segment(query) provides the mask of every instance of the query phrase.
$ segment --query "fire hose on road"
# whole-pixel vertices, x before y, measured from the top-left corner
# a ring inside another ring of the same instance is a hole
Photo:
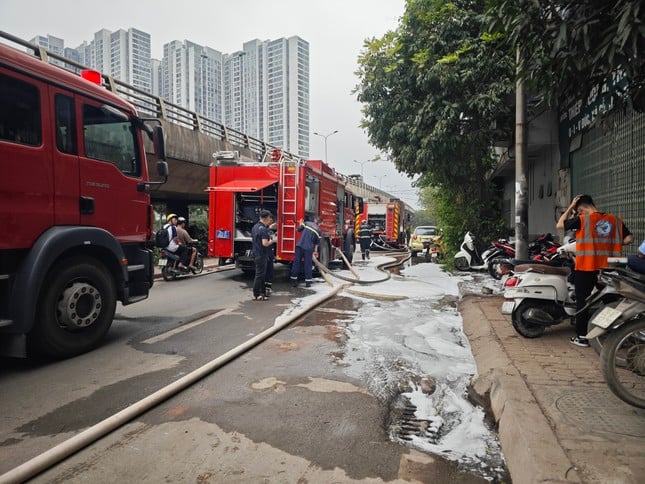
[[[306,306],[248,340],[174,382],[107,418],[0,476],[0,484],[16,483],[23,482],[39,474],[77,452],[88,446],[142,414],[192,385],[277,333],[319,305],[332,298],[344,289],[349,288],[350,283],[366,285],[387,281],[391,276],[387,269],[396,266],[409,259],[409,253],[407,258],[396,259],[378,265],[377,269],[387,273],[383,279],[366,281],[360,279],[347,260],[342,256],[356,278],[354,279],[332,273],[314,257],[314,262],[322,274],[330,275],[346,282],[333,287],[331,291],[313,300]],[[383,297],[376,293],[373,297]]]

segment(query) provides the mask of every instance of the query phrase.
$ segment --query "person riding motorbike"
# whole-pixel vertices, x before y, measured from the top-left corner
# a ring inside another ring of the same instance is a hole
[[[186,246],[183,245],[178,235],[177,227],[178,217],[176,214],[172,213],[167,216],[167,224],[163,227],[168,231],[170,243],[165,248],[166,251],[178,257],[178,263],[177,267],[180,269],[187,269],[187,268],[184,262],[186,258],[187,250]]]
[[[190,245],[198,242],[198,240],[192,238],[186,229],[186,219],[183,217],[178,217],[177,228],[176,226],[178,237],[182,244],[186,249],[186,256],[183,262],[190,270],[195,270],[194,264],[197,253],[197,248]]]

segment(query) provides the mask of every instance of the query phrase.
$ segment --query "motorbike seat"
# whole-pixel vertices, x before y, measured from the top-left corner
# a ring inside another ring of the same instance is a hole
[[[559,275],[564,276],[568,276],[571,272],[568,267],[558,267],[545,264],[522,264],[515,267],[514,272],[534,272],[542,274]]]

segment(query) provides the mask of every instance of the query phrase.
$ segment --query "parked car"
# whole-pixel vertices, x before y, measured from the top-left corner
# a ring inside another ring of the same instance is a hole
[[[419,226],[414,229],[410,241],[409,246],[412,256],[416,256],[420,252],[423,250],[423,241],[432,241],[434,242],[436,238],[440,236],[440,230],[435,226]]]

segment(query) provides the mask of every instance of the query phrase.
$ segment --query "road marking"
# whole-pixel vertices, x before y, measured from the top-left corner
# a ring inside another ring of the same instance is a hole
[[[235,308],[229,308],[213,313],[209,314],[190,323],[186,324],[174,329],[156,336],[143,341],[142,343],[147,344],[153,344],[164,340],[170,337],[183,332],[194,327],[219,317],[223,315],[227,315],[232,313]]]

